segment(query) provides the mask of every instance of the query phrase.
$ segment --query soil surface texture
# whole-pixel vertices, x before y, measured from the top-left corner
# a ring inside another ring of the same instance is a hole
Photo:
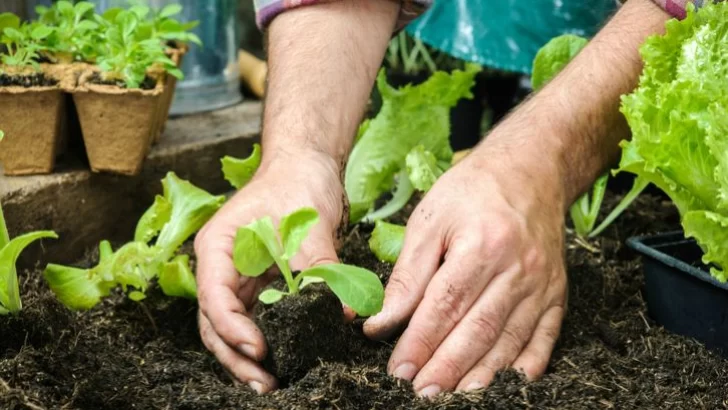
[[[58,84],[58,80],[46,77],[43,73],[36,73],[38,74],[17,75],[0,74],[0,87],[7,87],[16,86],[28,88],[35,87],[41,87],[54,86]]]
[[[678,229],[678,217],[670,202],[644,196],[602,237],[585,245],[567,237],[566,250],[570,282],[569,308],[560,339],[545,375],[538,381],[528,382],[512,371],[502,372],[487,390],[463,394],[446,394],[432,401],[416,399],[409,385],[386,376],[385,368],[394,343],[371,343],[361,336],[362,320],[340,327],[352,345],[340,347],[349,352],[347,360],[309,360],[296,379],[273,394],[258,396],[245,385],[235,384],[204,347],[197,333],[197,308],[194,302],[164,298],[158,290],[150,289],[148,299],[138,304],[116,294],[88,313],[71,313],[58,304],[43,282],[40,271],[23,272],[21,283],[24,311],[17,317],[0,319],[0,409],[286,409],[716,409],[728,407],[728,362],[694,341],[668,333],[649,318],[641,292],[643,280],[639,258],[624,246],[624,240],[632,235]],[[341,259],[376,270],[386,280],[392,266],[377,262],[367,249],[368,230],[361,226],[348,233]],[[311,332],[303,349],[317,347],[318,335]],[[321,309],[331,309],[330,303],[321,302]]]
[[[97,72],[89,79],[91,83],[95,84],[116,86],[123,89],[127,89],[127,84],[121,80],[106,80],[101,77]],[[151,90],[156,87],[156,83],[154,79],[148,76],[147,76],[141,84],[139,88],[143,90]]]

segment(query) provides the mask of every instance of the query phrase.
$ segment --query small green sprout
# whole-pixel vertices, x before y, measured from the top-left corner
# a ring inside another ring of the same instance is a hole
[[[39,66],[38,61],[40,57],[40,53],[43,49],[42,42],[52,33],[51,29],[38,22],[26,23],[21,23],[19,18],[11,13],[2,13],[0,16],[0,42],[5,46],[6,52],[0,56],[0,63],[7,66],[18,67],[32,67],[38,70]]]
[[[22,309],[22,303],[20,297],[19,283],[17,273],[16,263],[19,256],[24,249],[32,243],[43,238],[49,238],[58,239],[57,233],[50,231],[42,231],[30,233],[17,237],[11,240],[9,236],[1,205],[0,207],[0,315],[5,315],[19,313]],[[2,133],[0,130],[0,138],[2,138]]]
[[[311,208],[303,208],[282,218],[276,231],[271,217],[263,217],[239,229],[235,238],[233,256],[236,269],[243,275],[250,277],[258,277],[268,270],[274,264],[278,267],[287,285],[287,291],[280,291],[276,289],[268,289],[259,294],[259,300],[266,304],[276,303],[286,296],[297,294],[311,283],[324,282],[341,301],[361,316],[370,316],[380,312],[383,303],[384,291],[381,281],[375,273],[359,267],[343,264],[331,264],[315,266],[305,270],[294,276],[289,261],[297,254],[302,243],[319,220],[318,212]]]
[[[38,23],[47,28],[50,32],[43,42],[44,50],[49,52],[52,58],[60,62],[68,63],[79,60],[90,61],[93,55],[96,43],[104,40],[98,34],[99,24],[94,21],[95,13],[95,4],[84,1],[78,2],[74,5],[72,1],[62,0],[57,2],[51,7],[40,6],[36,7],[36,12],[39,16]]]

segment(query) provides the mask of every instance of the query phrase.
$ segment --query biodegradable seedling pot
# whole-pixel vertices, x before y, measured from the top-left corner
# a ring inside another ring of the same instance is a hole
[[[157,118],[157,123],[154,135],[154,143],[158,143],[165,129],[170,110],[173,103],[177,82],[177,78],[171,75],[164,73],[165,81],[165,87]],[[175,62],[178,68],[181,68],[184,55],[187,53],[188,49],[187,45],[176,43],[168,49],[167,53],[171,59]]]
[[[0,128],[4,131],[6,136],[0,143],[0,162],[3,166],[5,175],[26,175],[52,173],[56,157],[64,150],[66,127],[65,102],[66,100],[58,79],[44,73],[27,73],[9,74],[2,76],[4,86],[0,86]]]
[[[164,90],[164,82],[158,81],[153,89],[148,90],[123,88],[116,85],[99,84],[94,81],[99,75],[94,71],[88,71],[80,76],[78,86],[73,93],[73,97],[82,131],[84,142],[92,171],[97,172],[108,172],[126,175],[136,175],[141,171],[143,163],[153,140],[158,112]]]
[[[649,314],[656,322],[675,333],[697,339],[710,348],[720,351],[724,356],[728,357],[728,284],[720,282],[710,275],[709,268],[701,262],[703,252],[694,240],[686,239],[682,232],[674,232],[654,236],[632,238],[627,241],[628,246],[643,255],[645,283],[645,295]]]

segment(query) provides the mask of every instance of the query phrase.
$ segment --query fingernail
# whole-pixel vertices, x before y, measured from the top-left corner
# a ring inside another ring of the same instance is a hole
[[[242,353],[250,358],[251,358],[255,359],[257,356],[257,352],[256,348],[252,345],[248,344],[241,344],[239,348]]]
[[[263,386],[260,382],[256,381],[250,381],[248,384],[248,386],[259,394],[262,394],[264,390],[264,388]]]
[[[465,389],[465,391],[470,391],[482,389],[485,387],[482,383],[478,382],[471,382]]]
[[[392,374],[392,377],[408,381],[412,381],[414,378],[418,370],[416,366],[411,363],[407,362],[400,365],[396,368]]]
[[[425,398],[430,398],[435,396],[439,394],[442,390],[440,386],[435,384],[432,384],[420,390],[418,393],[419,396]]]

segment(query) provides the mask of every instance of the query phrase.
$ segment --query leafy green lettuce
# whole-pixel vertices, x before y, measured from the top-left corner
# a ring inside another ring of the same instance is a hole
[[[196,283],[186,255],[176,255],[179,248],[211,218],[224,202],[224,196],[214,196],[184,180],[180,179],[171,171],[163,181],[163,195],[157,196],[152,206],[146,211],[137,224],[134,240],[114,251],[110,243],[104,240],[99,246],[99,264],[89,270],[51,264],[47,266],[44,276],[59,300],[71,309],[84,310],[92,308],[118,286],[128,293],[129,298],[136,301],[142,300],[151,280],[156,279],[163,292],[170,296],[196,298]]]
[[[16,265],[17,260],[23,250],[32,243],[43,238],[58,238],[57,234],[51,231],[44,231],[29,233],[15,238],[11,240],[9,236],[1,205],[0,208],[0,315],[4,315],[21,312],[22,308]]]
[[[714,265],[710,272],[719,280],[725,282],[728,278],[724,269],[728,266],[728,99],[728,3],[709,4],[697,11],[691,6],[684,21],[672,20],[667,23],[665,36],[651,36],[641,48],[644,67],[637,90],[623,98],[621,108],[632,130],[632,140],[622,142],[623,152],[619,170],[631,172],[655,184],[669,195],[679,209],[686,236],[695,238],[705,252],[703,262]]]
[[[357,142],[349,158],[345,178],[345,187],[350,204],[350,221],[354,223],[364,220],[373,221],[391,216],[405,206],[416,189],[430,188],[436,177],[449,167],[453,154],[449,143],[450,129],[450,110],[463,98],[472,98],[471,90],[475,81],[475,77],[481,68],[475,65],[468,65],[464,71],[457,70],[451,73],[437,72],[421,85],[393,89],[386,81],[386,76],[382,70],[376,82],[383,101],[381,111],[374,119],[366,121],[361,126]],[[394,198],[380,210],[374,210],[375,200],[394,189]]]

